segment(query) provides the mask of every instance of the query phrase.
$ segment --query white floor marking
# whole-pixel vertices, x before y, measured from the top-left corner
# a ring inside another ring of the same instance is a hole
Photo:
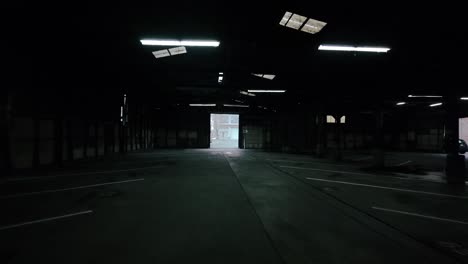
[[[328,170],[324,169],[306,168],[302,167],[288,166],[278,166],[280,167],[296,169],[311,170],[316,171],[329,172],[336,173],[347,174],[358,175],[371,176],[375,176],[373,177],[377,176],[373,174],[360,173],[344,171]]]
[[[0,196],[0,199],[5,199],[22,197],[27,196],[43,194],[48,193],[52,193],[66,191],[80,189],[90,188],[108,185],[119,184],[138,181],[142,181],[145,179],[143,178],[138,178],[140,179],[135,179],[129,180],[110,182],[97,184],[80,186],[76,187],[67,188],[59,189],[47,190],[34,192],[24,193],[14,194],[12,195]]]
[[[402,166],[408,164],[412,162],[413,161],[409,160],[408,161],[400,163],[394,166]]]
[[[139,167],[137,168],[118,170],[97,171],[95,171],[78,173],[64,174],[48,176],[25,177],[20,177],[16,178],[16,177],[5,179],[7,180],[3,183],[8,182],[21,181],[39,179],[45,179],[61,177],[74,176],[86,175],[103,174],[113,173],[120,172],[132,171],[145,169],[156,168],[162,168],[167,166],[156,165],[158,166]]]
[[[84,211],[70,214],[54,217],[48,218],[32,221],[22,223],[11,225],[0,227],[0,231],[4,230],[18,227],[33,224],[38,223],[55,220],[59,219],[66,218],[74,216],[92,213],[94,212],[91,210],[86,210],[88,211]]]
[[[334,164],[329,162],[313,161],[308,161],[294,160],[290,160],[272,159],[267,159],[265,160],[272,161],[281,162],[298,163],[305,163],[316,164],[314,163],[321,164],[326,164],[336,166],[345,166],[347,165],[339,164]],[[350,165],[349,165],[347,166],[352,166]]]
[[[450,222],[455,223],[468,225],[468,222],[461,221],[457,220],[448,219],[446,218],[442,218],[431,216],[414,213],[407,212],[403,211],[389,209],[378,207],[372,206],[372,209],[384,211],[389,212],[397,213],[407,215],[420,217],[425,218],[442,221]]]
[[[343,184],[350,185],[374,188],[391,190],[405,192],[409,192],[414,193],[431,195],[447,197],[463,199],[468,199],[468,196],[461,196],[444,194],[429,192],[406,189],[387,187],[375,185],[372,185],[356,183],[340,181],[329,180],[318,178],[313,178],[307,177],[306,179],[310,180],[327,182]]]

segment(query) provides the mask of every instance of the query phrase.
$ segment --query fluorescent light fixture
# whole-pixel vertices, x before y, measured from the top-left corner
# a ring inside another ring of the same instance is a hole
[[[140,40],[140,41],[142,45],[159,46],[188,46],[209,47],[217,47],[221,44],[220,43],[219,41],[205,41],[185,40],[180,41],[178,40],[168,40],[148,39],[142,39],[144,40]]]
[[[223,104],[223,106],[228,107],[233,107],[248,108],[249,106],[250,105],[245,105],[231,104]]]
[[[326,118],[326,122],[329,123],[336,123],[336,122],[335,118],[331,115],[327,115]]]
[[[287,91],[285,90],[248,90],[248,92],[253,93],[283,93]]]
[[[219,75],[223,75],[223,72],[219,72]]]
[[[240,93],[241,94],[249,96],[255,96],[257,95],[244,91],[241,90]]]
[[[243,101],[239,100],[234,100],[235,102],[240,103],[245,103]]]
[[[440,106],[443,104],[441,103],[435,103],[428,106],[432,107]]]
[[[171,55],[175,55],[187,53],[187,51],[185,47],[183,46],[179,47],[172,48],[168,50]]]
[[[313,34],[317,33],[322,30],[322,29],[327,23],[313,19],[309,18],[308,20],[303,26],[301,30],[301,31]]]
[[[217,105],[215,104],[189,104],[189,106],[196,107],[213,107]]]
[[[165,50],[161,50],[152,52],[153,55],[157,58],[159,58],[171,56],[171,55],[166,48]]]
[[[223,76],[219,76],[218,79],[218,83],[222,83],[223,81]]]
[[[318,49],[320,50],[339,51],[348,51],[367,52],[371,52],[384,53],[388,52],[391,48],[383,47],[358,47],[348,46],[328,45],[320,45]]]
[[[461,97],[460,100],[468,100],[468,97]]]
[[[409,98],[441,98],[444,96],[434,95],[408,95]]]
[[[401,105],[405,105],[407,103],[405,102],[399,102],[395,104],[399,106]]]

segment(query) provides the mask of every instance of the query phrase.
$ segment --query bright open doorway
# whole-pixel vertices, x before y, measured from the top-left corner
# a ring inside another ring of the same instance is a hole
[[[210,148],[239,148],[239,115],[235,114],[211,114],[210,123],[211,123],[210,130]]]

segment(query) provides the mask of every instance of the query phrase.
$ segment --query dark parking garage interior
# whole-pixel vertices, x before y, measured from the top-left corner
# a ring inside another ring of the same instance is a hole
[[[468,33],[463,8],[446,3],[412,5],[408,3],[333,3],[291,0],[283,1],[77,2],[41,2],[17,1],[4,5],[3,71],[0,108],[0,263],[338,263],[468,263],[468,200],[466,163],[468,135],[468,91],[466,84]]]

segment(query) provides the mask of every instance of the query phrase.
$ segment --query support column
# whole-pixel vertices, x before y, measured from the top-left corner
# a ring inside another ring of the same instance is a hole
[[[445,101],[446,107],[446,142],[447,150],[446,163],[446,167],[445,171],[446,175],[447,183],[452,184],[456,184],[465,185],[465,175],[466,171],[465,164],[465,159],[464,155],[459,155],[459,106],[458,97],[454,96],[447,96]]]
[[[325,153],[325,142],[326,138],[325,127],[325,116],[326,115],[321,112],[319,113],[318,113],[316,118],[317,128],[317,134],[316,153],[317,157],[324,157]]]
[[[334,117],[336,123],[334,127],[334,139],[336,147],[335,148],[334,155],[333,159],[336,161],[341,161],[342,159],[342,130],[341,119],[341,115],[335,115]]]
[[[0,103],[1,107],[0,112],[1,113],[0,120],[0,156],[3,160],[3,165],[6,172],[3,176],[7,176],[12,167],[11,155],[10,144],[10,132],[9,132],[11,121],[11,96],[7,91],[5,96]]]
[[[55,126],[55,162],[57,166],[62,167],[63,165],[63,138],[64,140],[63,133],[63,119],[60,115],[55,121],[54,128]]]
[[[376,124],[374,137],[373,160],[373,166],[376,167],[380,168],[385,166],[385,162],[384,141],[384,133],[383,128],[384,116],[384,112],[380,109],[375,112]]]

